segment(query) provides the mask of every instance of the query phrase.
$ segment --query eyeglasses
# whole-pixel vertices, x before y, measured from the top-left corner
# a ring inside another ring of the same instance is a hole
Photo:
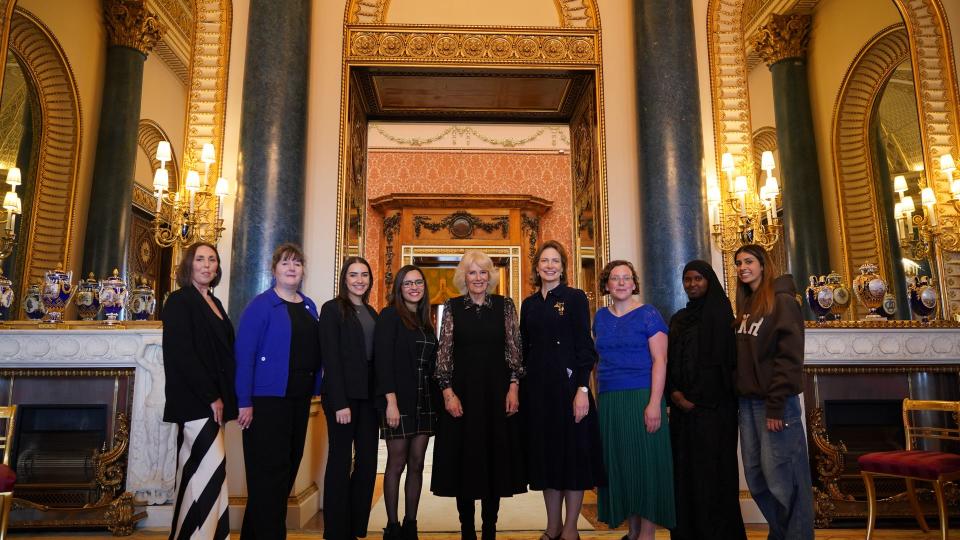
[[[407,288],[420,287],[424,286],[425,282],[423,279],[419,279],[415,280],[407,280],[402,282],[401,285],[403,288]]]
[[[625,283],[630,283],[634,281],[633,277],[625,275],[623,276],[615,276],[611,275],[608,279],[610,282]]]

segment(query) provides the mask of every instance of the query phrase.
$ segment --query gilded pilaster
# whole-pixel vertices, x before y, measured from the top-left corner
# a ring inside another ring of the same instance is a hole
[[[808,15],[785,15],[773,14],[768,23],[760,27],[752,43],[755,50],[768,66],[790,58],[805,58],[809,42],[812,18]]]
[[[162,38],[166,28],[156,15],[147,9],[144,0],[103,0],[104,8],[105,25],[107,30],[109,45],[127,47],[137,50],[147,56]]]

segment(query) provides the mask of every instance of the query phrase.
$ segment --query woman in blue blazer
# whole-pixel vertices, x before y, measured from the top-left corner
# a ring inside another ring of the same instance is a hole
[[[238,423],[243,431],[243,444],[248,497],[241,532],[243,540],[286,538],[286,520],[287,498],[293,486],[303,453],[312,396],[319,394],[321,378],[320,333],[317,308],[314,302],[300,291],[304,273],[304,254],[297,245],[286,243],[276,249],[272,258],[272,270],[275,285],[253,299],[241,315],[236,344],[236,387],[239,410]]]

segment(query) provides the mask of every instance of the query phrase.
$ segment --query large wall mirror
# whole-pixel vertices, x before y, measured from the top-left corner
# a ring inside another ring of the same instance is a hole
[[[0,96],[0,179],[6,193],[11,187],[7,181],[12,169],[18,168],[21,184],[15,188],[20,202],[19,214],[14,219],[12,229],[15,235],[22,236],[23,224],[29,222],[31,215],[30,210],[34,192],[36,167],[35,159],[37,139],[35,135],[34,122],[40,119],[40,110],[36,92],[31,81],[20,62],[12,51],[8,50],[3,77],[2,96]],[[3,273],[15,283],[20,282],[22,277],[25,257],[25,252],[14,243],[10,248],[2,267]]]
[[[939,223],[958,223],[950,186],[938,160],[942,154],[957,154],[956,71],[946,52],[950,50],[943,13],[927,0],[917,2],[850,0],[775,3],[711,0],[709,9],[710,63],[715,125],[717,170],[721,170],[721,153],[732,152],[745,169],[756,168],[761,150],[771,149],[777,156],[775,105],[777,97],[770,70],[753,48],[754,38],[774,14],[805,14],[813,17],[805,57],[824,205],[833,268],[822,268],[823,273],[837,269],[850,284],[866,261],[875,263],[897,298],[896,320],[912,318],[906,293],[914,276],[930,276],[941,290],[941,318],[952,318],[960,309],[960,292],[953,284],[957,275],[955,246],[947,245],[948,235],[929,235],[915,225],[931,208],[924,205],[933,195]],[[722,46],[732,40],[745,44],[741,52]],[[858,305],[847,316],[859,318],[865,311]],[[914,70],[916,61],[922,62],[924,70]],[[926,37],[911,42],[913,33]]]
[[[7,42],[0,100],[0,189],[10,190],[5,182],[10,168],[19,167],[22,183],[16,188],[23,214],[16,217],[14,248],[3,264],[3,271],[14,283],[16,300],[20,300],[29,284],[59,265],[75,272],[75,279],[83,279],[88,269],[78,268],[84,235],[77,209],[87,209],[96,148],[100,88],[105,84],[106,47],[90,47],[90,43],[108,40],[105,6],[110,2],[92,0],[52,3],[45,0],[0,0],[0,11],[9,14],[2,29]],[[170,187],[174,190],[182,184],[181,173],[189,168],[203,170],[200,153],[205,143],[213,144],[216,153],[208,175],[214,183],[221,176],[227,75],[232,17],[231,0],[145,0],[145,6],[165,27],[163,37],[145,57],[135,170],[130,181],[135,185],[129,206],[115,211],[129,212],[132,223],[127,253],[128,284],[143,277],[154,284],[161,296],[172,284],[171,268],[179,255],[174,248],[161,249],[154,239],[152,224],[156,203],[153,193],[154,173],[161,163],[156,159],[157,144],[163,140],[171,144]],[[12,313],[15,318],[23,317],[17,304]],[[193,39],[201,31],[203,39]]]

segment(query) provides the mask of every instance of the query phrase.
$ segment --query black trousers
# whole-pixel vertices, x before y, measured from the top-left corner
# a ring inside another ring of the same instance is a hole
[[[324,482],[323,508],[324,514],[324,538],[330,540],[345,540],[366,536],[376,476],[379,425],[378,414],[372,400],[350,400],[351,420],[350,424],[337,424],[335,410],[330,410],[328,405],[324,403],[324,411],[327,422],[329,449]]]
[[[311,398],[307,398],[253,397],[253,420],[249,428],[243,430],[242,435],[248,498],[241,531],[242,540],[270,540],[286,538],[286,517],[288,496],[292,490],[303,454],[309,414]]]

